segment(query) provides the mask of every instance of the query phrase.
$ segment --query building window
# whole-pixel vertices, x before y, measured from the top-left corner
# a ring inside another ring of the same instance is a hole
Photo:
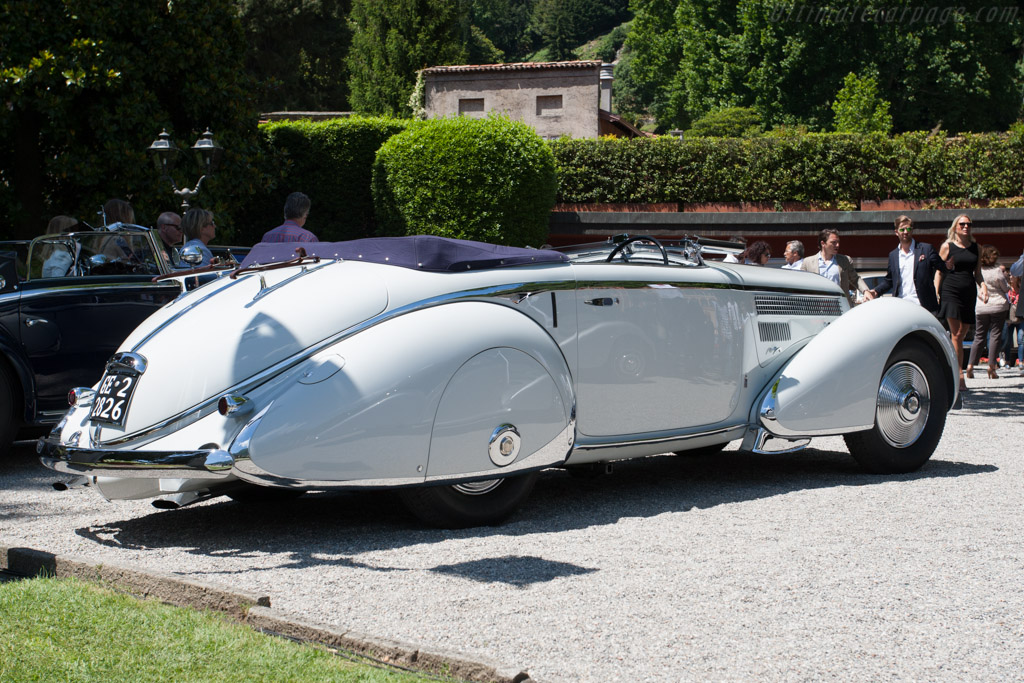
[[[476,116],[484,114],[484,98],[469,98],[467,99],[459,99],[459,115]]]
[[[562,95],[551,95],[547,96],[538,96],[536,104],[536,116],[542,116],[561,115],[563,108]]]

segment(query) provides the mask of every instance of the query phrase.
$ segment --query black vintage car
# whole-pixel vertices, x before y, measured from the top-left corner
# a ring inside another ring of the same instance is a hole
[[[154,231],[140,226],[120,225],[114,229],[42,236],[29,242],[0,243],[0,382],[0,454],[5,454],[19,431],[31,432],[57,421],[68,408],[68,391],[75,386],[91,386],[97,379],[97,368],[102,368],[123,339],[149,315],[180,294],[183,281],[172,278],[154,282],[154,277],[175,271],[169,255]]]

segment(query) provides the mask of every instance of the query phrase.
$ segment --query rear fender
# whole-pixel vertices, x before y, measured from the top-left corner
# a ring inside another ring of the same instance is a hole
[[[536,321],[499,303],[461,302],[414,311],[369,328],[318,353],[291,384],[275,394],[273,402],[246,436],[247,464],[239,468],[239,476],[255,482],[303,482],[308,486],[391,486],[423,483],[430,472],[433,479],[472,478],[485,471],[493,476],[513,473],[520,464],[568,429],[573,402],[571,379],[559,347]],[[501,468],[488,457],[488,440],[497,427],[506,423],[518,425],[522,442],[515,461]],[[570,449],[566,436],[561,461]]]
[[[755,403],[750,423],[761,425],[774,435],[788,437],[842,434],[871,428],[874,423],[877,390],[889,355],[903,339],[910,337],[922,338],[936,353],[936,360],[944,366],[944,376],[948,377],[948,395],[952,401],[955,397],[957,367],[953,348],[948,336],[936,318],[921,306],[902,299],[886,297],[856,307],[835,320],[795,355],[768,386],[761,400]]]

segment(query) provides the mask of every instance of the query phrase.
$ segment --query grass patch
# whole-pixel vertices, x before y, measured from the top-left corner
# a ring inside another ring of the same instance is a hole
[[[434,677],[410,674],[354,663],[318,647],[261,634],[222,615],[138,599],[74,579],[41,578],[0,584],[0,681],[100,681],[104,683],[148,681],[356,681],[398,683],[440,680]]]

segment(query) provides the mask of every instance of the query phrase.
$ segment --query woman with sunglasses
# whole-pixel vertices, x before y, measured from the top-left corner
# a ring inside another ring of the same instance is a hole
[[[963,371],[963,342],[969,326],[975,323],[975,299],[988,303],[988,291],[982,275],[978,246],[971,233],[972,223],[968,216],[961,214],[954,219],[948,231],[947,239],[940,248],[939,255],[946,265],[946,273],[936,272],[935,285],[939,301],[939,317],[947,320],[953,345],[956,351],[960,369],[959,383],[961,392],[966,389]]]
[[[207,210],[192,207],[185,215],[182,220],[182,229],[186,242],[182,247],[197,247],[203,256],[202,261],[197,265],[202,266],[210,265],[213,256],[207,245],[215,238],[216,230],[213,213]]]

